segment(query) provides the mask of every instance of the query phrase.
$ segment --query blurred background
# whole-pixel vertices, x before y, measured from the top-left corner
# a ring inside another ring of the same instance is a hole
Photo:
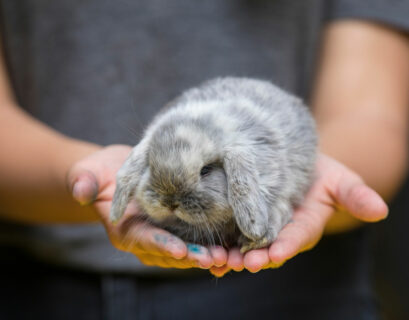
[[[390,205],[390,210],[389,217],[384,221],[373,226],[372,240],[373,240],[374,273],[376,288],[379,295],[381,309],[386,320],[405,320],[409,319],[409,217],[409,181],[407,179],[401,190]]]

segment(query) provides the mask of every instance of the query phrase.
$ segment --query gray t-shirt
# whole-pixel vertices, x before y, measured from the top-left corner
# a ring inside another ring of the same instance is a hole
[[[286,0],[209,0],[203,1],[181,0],[119,0],[115,1],[81,0],[40,1],[36,0],[0,0],[2,35],[6,59],[16,96],[21,106],[41,121],[69,136],[102,144],[123,143],[134,145],[138,142],[142,131],[160,108],[184,90],[205,80],[219,76],[243,76],[267,79],[307,100],[311,89],[321,32],[325,23],[334,19],[361,18],[384,22],[400,28],[409,29],[409,1],[385,0],[366,1],[344,0],[321,1],[317,0],[290,1]],[[133,255],[117,251],[111,245],[102,226],[97,224],[81,225],[34,226],[5,222],[0,224],[0,243],[17,246],[48,262],[77,268],[100,271],[145,272],[154,268],[143,267]]]

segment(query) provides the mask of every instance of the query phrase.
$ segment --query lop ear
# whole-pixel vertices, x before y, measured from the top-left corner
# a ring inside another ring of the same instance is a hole
[[[255,164],[254,155],[255,154],[243,147],[238,147],[227,150],[224,160],[224,168],[227,176],[228,194],[228,200],[233,210],[234,217],[239,228],[243,235],[252,240],[259,240],[267,233],[268,227],[268,209],[264,200],[260,189],[258,171]]]
[[[123,215],[129,203],[133,197],[141,177],[147,165],[147,155],[148,145],[146,141],[142,140],[137,146],[135,146],[122,166],[117,173],[116,183],[116,187],[113,198],[110,213],[110,219],[112,223],[116,223]]]

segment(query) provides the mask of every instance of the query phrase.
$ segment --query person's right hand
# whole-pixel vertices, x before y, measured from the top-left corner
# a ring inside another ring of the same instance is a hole
[[[187,244],[177,237],[164,230],[153,226],[144,220],[136,204],[131,203],[120,221],[114,226],[109,219],[110,208],[115,188],[116,175],[132,148],[125,145],[113,145],[104,148],[77,162],[70,169],[67,176],[68,185],[75,200],[84,205],[92,205],[99,216],[113,245],[118,249],[135,254],[141,262],[147,265],[168,268],[192,268],[196,267],[207,269],[213,266],[221,266],[227,263],[227,251],[221,247],[208,248],[192,244]]]

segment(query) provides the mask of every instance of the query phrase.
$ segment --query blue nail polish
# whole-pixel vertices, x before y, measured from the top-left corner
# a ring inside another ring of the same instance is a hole
[[[188,250],[193,253],[200,254],[202,251],[200,246],[199,245],[191,244],[188,243],[187,246]]]
[[[154,237],[155,241],[159,243],[165,244],[166,245],[168,241],[168,237],[164,235],[160,234],[155,234]]]

